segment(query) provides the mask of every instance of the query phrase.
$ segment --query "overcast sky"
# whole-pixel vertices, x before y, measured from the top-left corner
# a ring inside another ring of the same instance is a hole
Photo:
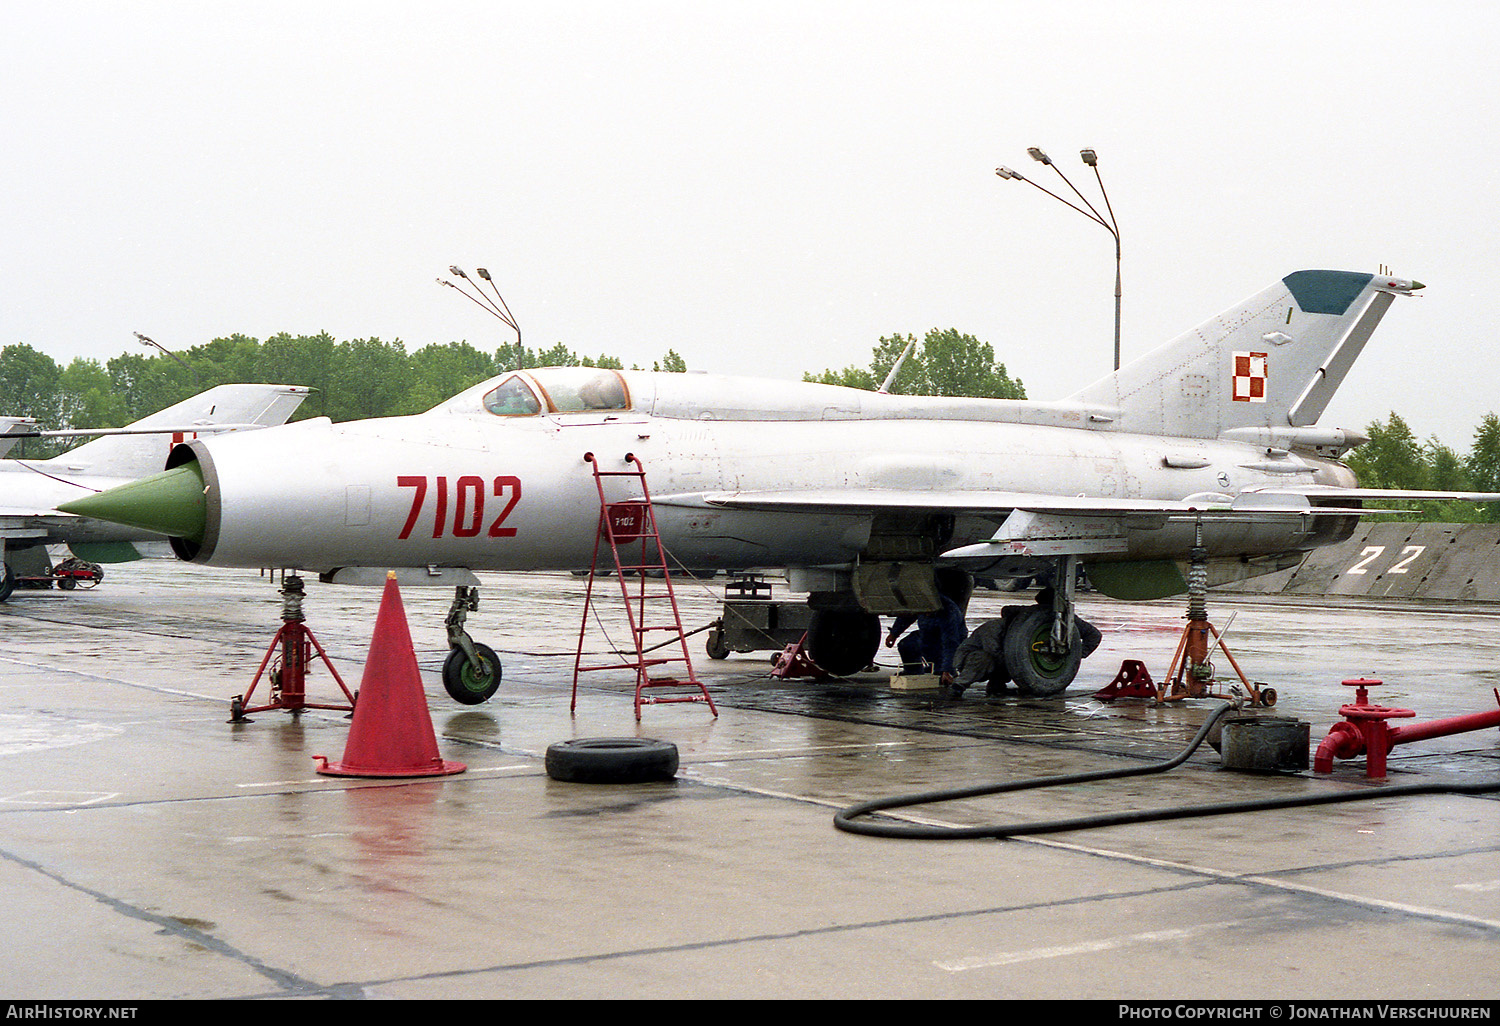
[[[60,362],[137,351],[136,330],[178,350],[230,333],[399,338],[409,350],[462,339],[490,351],[513,336],[436,279],[452,264],[490,269],[534,348],[556,344],[647,366],[673,348],[695,369],[799,379],[804,371],[866,363],[879,336],[953,327],[988,341],[1034,399],[1061,398],[1109,370],[1112,357],[1114,246],[1106,231],[1026,185],[994,176],[1001,163],[1061,187],[1025,150],[1039,144],[1092,196],[1078,149],[1094,147],[1124,238],[1124,354],[1127,361],[1301,268],[1378,269],[1426,282],[1425,296],[1395,304],[1322,423],[1359,427],[1395,409],[1418,433],[1466,450],[1479,418],[1500,407],[1496,299],[1488,277],[1498,260],[1497,5],[1479,2],[942,2],[451,3],[329,2],[35,4],[0,0],[0,345],[25,342]]]

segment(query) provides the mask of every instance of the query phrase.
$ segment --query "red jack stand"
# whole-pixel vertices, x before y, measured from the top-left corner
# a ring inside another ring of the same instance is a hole
[[[1122,662],[1120,670],[1112,681],[1106,687],[1095,693],[1094,698],[1101,701],[1111,701],[1117,698],[1157,698],[1157,689],[1145,664],[1139,660],[1126,659]]]
[[[1334,724],[1316,752],[1313,769],[1318,773],[1332,773],[1334,758],[1366,757],[1366,778],[1371,779],[1386,779],[1388,752],[1397,744],[1423,740],[1500,725],[1500,708],[1489,712],[1452,717],[1418,724],[1389,726],[1387,720],[1415,717],[1414,710],[1373,705],[1368,702],[1368,687],[1382,685],[1382,680],[1359,678],[1342,681],[1344,686],[1356,688],[1356,701],[1339,708],[1345,720]],[[1496,702],[1500,704],[1500,689],[1496,689]]]
[[[245,693],[231,699],[231,723],[251,722],[246,714],[273,709],[284,709],[295,714],[305,708],[352,712],[356,698],[349,690],[311,630],[305,626],[302,611],[303,579],[294,575],[283,577],[283,623],[262,660],[250,687]],[[314,648],[348,700],[348,705],[336,705],[308,703],[305,698],[305,679]],[[249,700],[280,646],[280,659],[270,672],[271,692],[269,702],[251,707]]]
[[[794,644],[787,646],[775,660],[771,676],[778,679],[810,678],[816,681],[830,681],[831,677],[806,654],[805,647],[807,636],[805,632],[800,640]]]

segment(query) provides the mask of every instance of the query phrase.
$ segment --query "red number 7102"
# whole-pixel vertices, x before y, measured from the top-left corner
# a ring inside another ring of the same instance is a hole
[[[436,476],[434,493],[435,504],[432,538],[440,538],[449,530],[454,537],[464,538],[477,537],[482,530],[486,492],[484,480],[480,476],[466,475],[458,478],[453,487],[451,500],[453,512],[450,524],[448,513],[450,494],[447,476]],[[488,528],[487,537],[515,537],[517,528],[502,526],[521,498],[521,481],[515,476],[500,476],[493,479],[492,494],[497,499],[506,499],[503,506]],[[408,539],[423,510],[429,487],[428,477],[403,475],[396,478],[398,487],[415,489],[411,508],[399,538]]]

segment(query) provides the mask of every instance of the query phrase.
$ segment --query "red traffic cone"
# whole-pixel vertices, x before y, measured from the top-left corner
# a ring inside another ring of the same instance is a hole
[[[313,756],[318,763],[317,772],[325,775],[371,777],[414,777],[456,774],[465,770],[466,764],[441,760],[395,575],[392,571],[387,580],[342,762],[330,764],[325,756]]]

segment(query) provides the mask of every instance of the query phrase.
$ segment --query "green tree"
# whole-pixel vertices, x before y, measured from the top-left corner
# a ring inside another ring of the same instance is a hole
[[[410,379],[406,394],[393,412],[404,415],[423,412],[440,404],[459,392],[496,374],[494,359],[464,341],[445,345],[428,345],[409,356]]]
[[[1371,488],[1424,489],[1428,487],[1429,474],[1424,450],[1404,420],[1392,411],[1386,422],[1372,422],[1366,429],[1370,439],[1347,455],[1346,462],[1356,474],[1362,486]]]
[[[1424,443],[1418,442],[1407,423],[1393,411],[1385,422],[1373,422],[1365,428],[1370,439],[1344,458],[1364,487],[1415,490],[1470,491],[1471,476],[1465,461],[1434,437]],[[1403,511],[1381,519],[1400,519],[1437,522],[1473,522],[1480,513],[1473,503],[1401,500],[1372,502],[1371,507]]]
[[[1474,490],[1500,493],[1500,417],[1492,411],[1484,417],[1476,430],[1474,440],[1464,464]],[[1482,508],[1482,518],[1488,522],[1500,522],[1500,503],[1486,503]]]
[[[265,340],[260,346],[258,380],[270,383],[306,386],[314,390],[291,419],[299,420],[328,415],[328,399],[335,352],[339,345],[327,331],[314,335],[293,336],[283,332]]]
[[[1004,364],[997,362],[991,345],[954,329],[932,329],[904,361],[889,391],[896,394],[1025,399],[1025,390],[1021,382],[1009,376]],[[885,380],[901,355],[916,339],[910,334],[882,337],[874,348],[869,368],[848,367],[841,371],[828,370],[816,375],[804,374],[804,380],[874,390]]]
[[[573,366],[588,365],[564,344],[560,342],[545,350],[531,350],[519,342],[512,345],[504,345],[497,350],[495,356],[496,373],[504,373],[513,370],[555,366]]]
[[[1423,446],[1429,485],[1433,490],[1450,491],[1465,491],[1472,490],[1470,477],[1463,459],[1452,449],[1433,436]]]
[[[123,400],[115,394],[111,378],[107,370],[95,360],[76,358],[60,373],[58,385],[58,427],[78,428],[120,427],[127,423],[128,415]]]
[[[393,415],[407,390],[408,360],[403,344],[398,340],[387,343],[375,337],[342,343],[334,349],[326,399],[327,414],[335,421],[357,420]]]
[[[653,363],[653,371],[673,373],[684,373],[688,370],[686,363],[682,357],[670,348],[660,362]]]
[[[262,355],[261,345],[258,340],[241,334],[216,338],[205,344],[189,348],[181,357],[193,370],[194,393],[222,384],[264,381],[261,365]]]
[[[133,421],[187,398],[201,390],[195,386],[192,376],[174,361],[162,355],[149,356],[125,353],[109,359],[106,364],[116,394],[124,404],[128,421]]]
[[[12,344],[0,349],[0,415],[31,417],[36,419],[43,428],[54,427],[60,422],[59,393],[60,369],[52,358],[25,344]],[[65,448],[65,444],[33,439],[24,441],[16,452],[35,457],[51,455]]]

